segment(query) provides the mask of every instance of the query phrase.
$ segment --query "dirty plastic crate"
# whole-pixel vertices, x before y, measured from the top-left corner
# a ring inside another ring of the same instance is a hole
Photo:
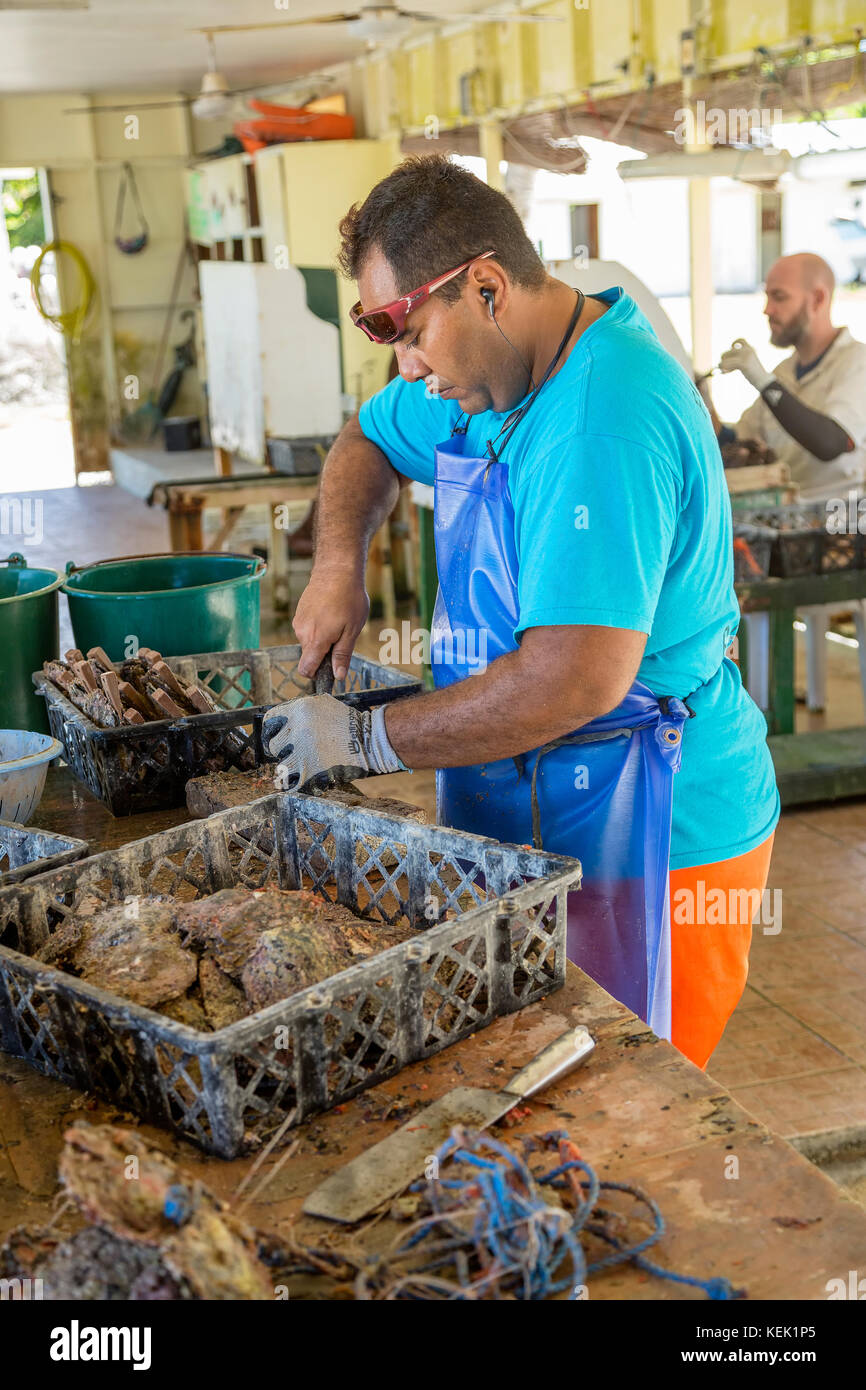
[[[733,530],[734,578],[736,582],[756,581],[768,577],[772,549],[778,533],[768,527],[735,523]]]
[[[771,528],[777,533],[771,554],[769,572],[771,577],[791,578],[820,573],[827,539],[825,511],[821,505],[798,504],[750,514],[742,519],[752,525]],[[830,568],[849,568],[844,564],[836,564]],[[845,548],[837,548],[840,557]],[[847,538],[832,537],[833,541]],[[855,557],[856,551],[852,549],[851,554]]]
[[[217,712],[105,729],[99,727],[39,671],[32,676],[38,692],[46,699],[49,725],[75,775],[116,817],[183,805],[186,782],[192,777],[236,767],[252,767],[265,761],[260,728],[270,706],[305,693],[291,678],[301,650],[297,644],[250,651],[197,654],[166,658],[167,664],[187,681],[199,683],[223,708]],[[423,686],[409,674],[354,655],[346,680],[335,685],[335,695],[364,710],[398,697],[421,692]]]
[[[87,854],[88,846],[86,841],[23,825],[5,820],[0,820],[0,887],[20,882],[27,878],[71,862]]]
[[[580,886],[581,868],[577,860],[311,797],[279,793],[142,839],[0,891],[0,1048],[56,1079],[106,1097],[121,1109],[162,1125],[226,1159],[259,1147],[287,1121],[288,1128],[353,1096],[560,987],[565,980],[567,894]],[[409,921],[418,935],[213,1034],[201,1032],[30,958],[87,893],[112,904],[150,893],[167,893],[189,901],[237,884],[259,889],[270,882],[287,889],[305,887],[374,921]]]
[[[866,568],[866,536],[859,529],[860,512],[859,499],[855,493],[847,498],[845,513],[845,530],[836,530],[837,521],[835,510],[825,504],[821,506],[824,537],[821,559],[821,573],[831,573],[843,570]]]

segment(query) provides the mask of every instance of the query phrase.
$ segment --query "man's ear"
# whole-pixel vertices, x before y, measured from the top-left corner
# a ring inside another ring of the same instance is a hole
[[[504,274],[495,262],[479,262],[469,270],[467,278],[467,294],[470,302],[478,296],[485,306],[485,314],[492,319],[501,317],[509,297],[509,284]]]

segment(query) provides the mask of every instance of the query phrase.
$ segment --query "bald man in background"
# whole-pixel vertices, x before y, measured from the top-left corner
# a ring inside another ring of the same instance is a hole
[[[803,253],[781,257],[767,274],[765,311],[773,345],[795,349],[771,373],[765,369],[751,345],[740,338],[719,360],[722,371],[739,370],[760,394],[734,426],[723,426],[714,409],[707,389],[704,393],[721,446],[736,441],[756,441],[790,466],[791,476],[806,500],[846,495],[849,489],[863,487],[866,476],[866,345],[854,339],[847,328],[832,325],[831,308],[835,282],[832,268],[818,255]]]

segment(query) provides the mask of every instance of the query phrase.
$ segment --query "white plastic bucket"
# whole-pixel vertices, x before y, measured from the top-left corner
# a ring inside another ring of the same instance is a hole
[[[28,822],[42,795],[49,763],[64,751],[59,741],[45,734],[18,730],[0,729],[0,818],[23,824]]]

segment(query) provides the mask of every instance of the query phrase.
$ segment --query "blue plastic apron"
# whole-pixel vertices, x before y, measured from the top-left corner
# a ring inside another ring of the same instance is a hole
[[[673,778],[680,765],[683,724],[691,712],[679,698],[657,698],[638,680],[618,708],[563,739],[514,759],[437,771],[437,817],[439,822],[511,843],[529,843],[579,858],[583,867],[582,891],[568,896],[567,956],[663,1036],[670,1037],[670,930],[668,888]],[[435,537],[439,584],[431,637],[431,663],[437,687],[472,677],[501,654],[518,649],[513,633],[519,624],[518,566],[507,463],[465,455],[466,433],[458,429],[435,452]]]

